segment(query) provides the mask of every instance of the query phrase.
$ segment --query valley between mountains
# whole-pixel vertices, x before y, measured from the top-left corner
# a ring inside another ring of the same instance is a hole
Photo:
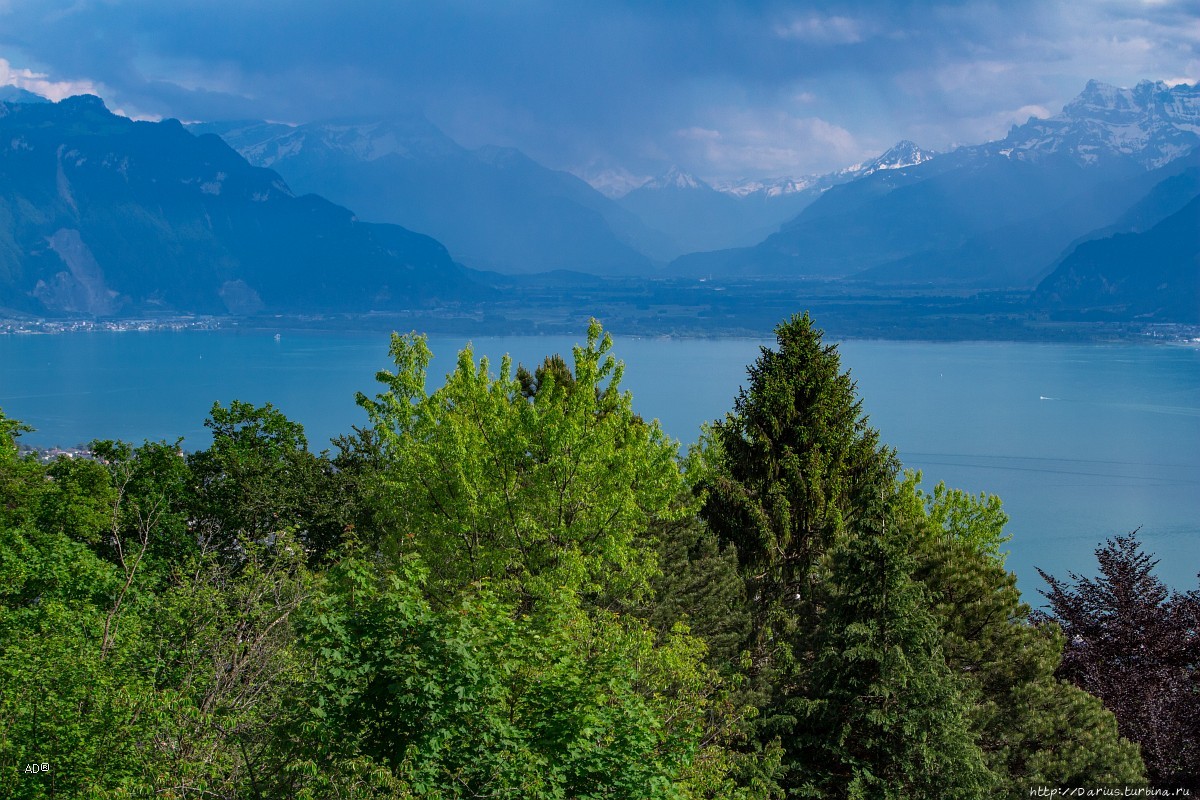
[[[831,331],[843,335],[937,338],[1089,338],[1200,324],[1200,88],[1145,82],[1126,90],[1092,81],[1058,115],[1014,126],[1005,138],[935,154],[905,140],[875,159],[828,174],[711,183],[675,169],[623,194],[603,193],[576,175],[543,166],[514,148],[461,146],[422,116],[309,123],[135,121],[113,113],[98,98],[80,95],[53,104],[27,92],[8,91],[0,106],[0,314],[18,322],[207,316],[249,322],[280,319],[331,328],[419,319],[422,326],[492,331],[555,331],[577,326],[581,306],[632,333],[762,333],[800,304],[817,310]]]

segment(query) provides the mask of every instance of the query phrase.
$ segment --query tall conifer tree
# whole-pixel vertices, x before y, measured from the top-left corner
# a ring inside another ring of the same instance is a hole
[[[912,578],[914,563],[909,551],[909,533],[886,529],[888,510],[876,504],[883,526],[846,539],[832,555],[832,585],[817,637],[814,662],[799,696],[788,702],[799,720],[794,735],[783,742],[793,761],[788,782],[800,796],[831,798],[974,798],[982,796],[995,784],[974,741],[957,680],[946,665],[940,645],[940,634],[922,584]]]
[[[713,426],[710,439],[714,470],[708,482],[704,515],[722,541],[735,544],[747,583],[747,595],[755,602],[761,641],[772,637],[770,631],[794,617],[798,602],[811,601],[813,584],[820,578],[814,568],[836,538],[857,523],[860,511],[892,487],[899,466],[893,452],[880,443],[878,433],[868,425],[849,373],[842,371],[836,346],[823,344],[823,333],[805,312],[776,327],[777,349],[763,347],[759,359],[748,369],[749,387],[741,389],[733,411]]]
[[[777,738],[786,753],[784,788],[811,796],[878,797],[922,796],[973,797],[992,783],[964,716],[957,681],[947,668],[922,586],[913,579],[910,535],[886,524],[895,511],[897,459],[868,424],[849,374],[842,370],[836,346],[824,344],[807,313],[777,327],[778,349],[763,348],[731,413],[711,431],[704,514],[721,539],[736,546],[755,629],[747,644],[754,657],[753,679],[762,712],[755,735],[763,748]]]

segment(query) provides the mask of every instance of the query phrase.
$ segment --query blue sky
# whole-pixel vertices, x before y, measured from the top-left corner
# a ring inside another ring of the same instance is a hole
[[[423,113],[464,145],[498,144],[518,147],[545,164],[586,174],[650,175],[674,164],[711,179],[807,174],[847,166],[906,138],[933,150],[997,138],[1014,122],[1055,113],[1092,78],[1128,87],[1143,79],[1195,83],[1200,76],[1200,0],[999,0],[995,2],[614,2],[557,0],[314,3],[301,0],[0,0],[0,83],[15,83],[53,96],[83,90],[100,94],[111,107],[131,115],[202,120],[264,118],[289,122]]]

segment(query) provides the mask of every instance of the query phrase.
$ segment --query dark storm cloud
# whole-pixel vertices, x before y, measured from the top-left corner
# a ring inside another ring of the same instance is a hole
[[[15,68],[32,68],[60,81],[91,81],[111,104],[130,113],[197,119],[260,117],[296,121],[333,117],[391,115],[421,110],[466,144],[513,144],[557,166],[608,165],[647,171],[672,160],[708,176],[797,172],[841,166],[907,136],[933,148],[994,135],[1024,114],[1056,111],[1090,76],[1127,84],[1143,77],[1191,79],[1198,72],[1196,4],[1020,0],[992,3],[439,2],[435,3],[157,2],[33,2],[0,0],[0,55]]]

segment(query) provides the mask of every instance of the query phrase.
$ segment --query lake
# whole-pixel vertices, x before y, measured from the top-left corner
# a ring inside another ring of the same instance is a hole
[[[1056,576],[1095,574],[1094,548],[1108,536],[1141,527],[1143,543],[1161,559],[1158,574],[1177,588],[1194,588],[1200,564],[1200,349],[1168,346],[848,341],[840,345],[844,365],[850,368],[871,421],[908,466],[922,470],[928,488],[940,480],[967,491],[999,494],[1010,517],[1009,568],[1016,572],[1028,602],[1039,604],[1037,566]],[[373,373],[389,366],[386,334],[281,333],[224,331],[144,332],[0,336],[0,409],[38,429],[24,439],[31,444],[68,446],[95,438],[168,439],[184,436],[187,446],[205,447],[204,419],[213,401],[271,402],[305,427],[314,450],[366,419],[353,402],[355,391],[375,392]],[[626,362],[624,387],[633,392],[635,409],[686,445],[696,439],[700,424],[729,410],[762,341],[616,338],[615,355]],[[531,366],[553,352],[568,353],[578,337],[475,337],[475,350],[497,363],[504,352]],[[429,339],[435,355],[430,374],[440,383],[466,339],[440,336]]]

